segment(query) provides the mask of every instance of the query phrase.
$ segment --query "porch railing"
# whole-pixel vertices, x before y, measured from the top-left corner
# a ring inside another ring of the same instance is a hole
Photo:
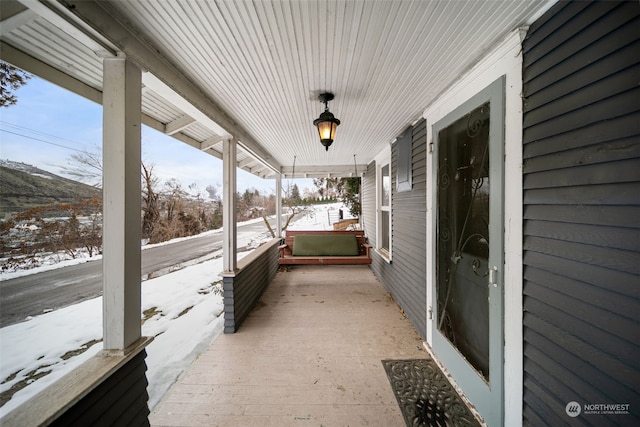
[[[276,238],[266,243],[238,262],[238,270],[234,272],[225,272],[221,274],[223,278],[224,306],[224,333],[235,333],[257,302],[264,291],[275,276],[278,270],[278,264],[280,239]]]

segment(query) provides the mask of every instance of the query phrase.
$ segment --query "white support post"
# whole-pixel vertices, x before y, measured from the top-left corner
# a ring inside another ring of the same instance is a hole
[[[282,237],[282,174],[278,173],[276,177],[276,234],[277,239]]]
[[[236,214],[236,191],[237,172],[236,170],[237,146],[236,140],[230,139],[223,142],[223,261],[225,273],[234,273],[237,269],[237,237]]]
[[[141,337],[141,223],[140,216],[141,198],[140,173],[141,151],[141,72],[139,68],[120,54],[117,58],[104,58],[103,69],[103,337],[105,350],[124,351]]]

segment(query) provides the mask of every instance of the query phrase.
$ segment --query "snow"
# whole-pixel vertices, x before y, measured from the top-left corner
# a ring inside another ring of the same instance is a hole
[[[53,178],[52,176],[38,173],[32,173],[30,174],[37,177],[41,177],[41,178],[53,180]]]
[[[142,312],[147,315],[142,326],[142,335],[155,337],[147,349],[149,407],[153,408],[194,359],[208,347],[223,330],[223,300],[220,291],[216,291],[216,282],[222,281],[218,274],[223,270],[221,252],[210,255],[209,259],[156,278],[146,280],[142,284]],[[0,394],[23,382],[29,383],[25,387],[14,393],[10,400],[0,408],[0,418],[102,350],[102,296],[74,305],[33,317],[24,322],[0,328]],[[340,204],[311,206],[306,215],[291,225],[289,229],[330,229],[327,210],[339,208]],[[238,233],[238,247],[257,247],[261,241],[269,240],[268,233]],[[87,347],[85,351],[70,357],[71,353]],[[250,252],[238,253],[239,258],[245,256]],[[29,273],[43,270],[33,269]],[[37,374],[48,373],[42,377]],[[208,233],[220,233],[216,230]]]

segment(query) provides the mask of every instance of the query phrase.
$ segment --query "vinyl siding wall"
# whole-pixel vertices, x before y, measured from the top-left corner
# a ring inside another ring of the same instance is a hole
[[[257,302],[264,291],[275,276],[278,270],[278,261],[279,255],[278,246],[281,239],[273,239],[256,250],[238,263],[239,271],[232,275],[223,275],[224,309],[224,333],[235,333]]]
[[[412,134],[412,190],[396,193],[396,178],[398,154],[396,145],[392,146],[391,154],[392,224],[392,262],[389,263],[373,250],[371,267],[374,273],[404,311],[406,315],[423,338],[426,338],[426,129],[426,122],[422,120],[409,130]],[[371,244],[375,246],[376,220],[376,190],[375,163],[368,166],[364,181],[363,190],[365,228]]]
[[[147,352],[143,351],[111,375],[86,396],[82,398],[50,425],[55,427],[88,426],[149,426],[148,416],[149,412],[147,401],[148,401],[145,357]]]
[[[640,57],[640,5],[637,1],[621,2],[563,2],[555,5],[531,26],[523,45],[524,105],[523,157],[524,215],[524,385],[523,424],[534,426],[588,425],[593,426],[640,425]],[[571,400],[582,404],[630,404],[631,415],[608,415],[582,414],[575,418],[566,416],[565,407]]]

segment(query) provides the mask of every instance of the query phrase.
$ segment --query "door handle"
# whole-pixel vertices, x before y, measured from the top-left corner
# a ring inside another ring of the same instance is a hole
[[[498,285],[497,280],[497,276],[498,270],[497,266],[493,266],[489,271],[489,284],[493,286],[493,287],[497,287]]]

